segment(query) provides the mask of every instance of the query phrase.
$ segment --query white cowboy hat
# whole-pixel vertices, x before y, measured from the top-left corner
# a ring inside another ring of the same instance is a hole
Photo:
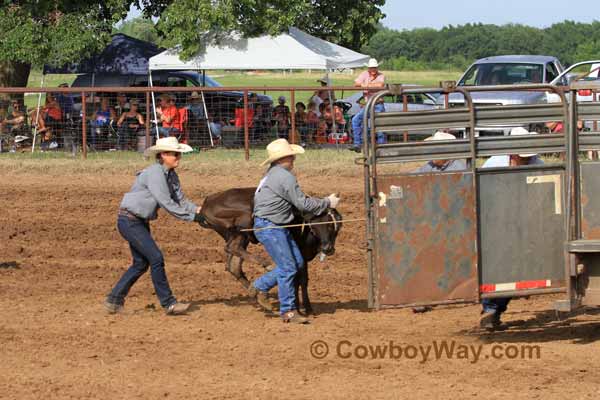
[[[169,137],[165,138],[161,138],[157,139],[156,144],[148,148],[144,152],[144,156],[148,158],[154,156],[159,153],[164,152],[174,152],[185,153],[193,151],[192,147],[186,144],[179,143],[176,137]]]
[[[272,141],[267,147],[268,158],[260,164],[263,166],[271,163],[282,158],[293,155],[302,154],[306,151],[299,145],[291,144],[284,138]]]
[[[29,137],[27,136],[21,135],[17,135],[16,137],[15,135],[14,141],[15,143],[19,143],[29,139]]]
[[[441,131],[436,131],[435,134],[425,139],[425,141],[430,141],[449,140],[455,140],[456,138],[455,136],[449,133]]]
[[[512,128],[510,132],[510,136],[517,136],[532,135],[536,135],[539,133],[529,131],[526,129],[522,127],[515,127],[517,128]],[[525,154],[518,154],[520,158],[521,157],[525,158],[537,156],[537,153],[527,153]]]
[[[368,62],[368,68],[378,68],[379,66],[378,61],[374,58],[370,58]]]
[[[328,85],[329,83],[329,79],[327,75],[324,76],[316,80],[318,82],[324,83]]]

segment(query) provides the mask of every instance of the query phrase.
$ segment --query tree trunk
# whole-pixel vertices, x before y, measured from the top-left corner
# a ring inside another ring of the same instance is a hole
[[[31,64],[16,62],[8,62],[0,62],[0,91],[2,87],[26,87],[28,82],[29,76],[31,69]],[[7,93],[0,92],[0,98],[5,101],[12,97],[14,98],[23,99],[23,95],[20,94],[11,96]]]

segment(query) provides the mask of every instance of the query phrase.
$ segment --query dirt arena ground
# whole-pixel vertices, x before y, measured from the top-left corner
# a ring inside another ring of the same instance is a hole
[[[311,294],[317,314],[308,326],[289,326],[258,311],[237,282],[223,269],[223,242],[216,234],[162,214],[153,227],[155,236],[165,255],[170,282],[178,299],[194,303],[188,316],[167,317],[159,308],[148,274],[141,278],[128,297],[124,314],[106,316],[102,306],[103,298],[129,264],[129,251],[115,228],[117,204],[132,182],[132,174],[68,172],[64,174],[19,169],[0,175],[0,244],[0,398],[7,399],[152,399],[299,398],[322,399],[450,399],[478,398],[495,399],[596,399],[600,394],[600,314],[588,309],[559,321],[551,309],[552,296],[513,302],[505,318],[510,328],[490,335],[475,328],[480,310],[476,305],[445,307],[421,315],[408,310],[370,312],[367,308],[367,277],[363,223],[346,225],[339,236],[336,256],[310,266]],[[298,172],[302,186],[311,193],[325,195],[336,189],[342,194],[341,211],[346,218],[363,217],[362,182],[359,171],[353,179]],[[199,201],[207,194],[230,187],[255,185],[259,178],[258,169],[245,170],[232,177],[209,175],[189,169],[179,172],[184,188],[191,198]],[[427,348],[446,344],[465,351],[449,356],[424,355]],[[245,265],[247,273],[254,278],[261,272],[257,266]],[[530,346],[539,346],[531,358],[526,355]],[[491,355],[497,348],[507,356],[500,358]],[[510,358],[523,350],[524,357]]]

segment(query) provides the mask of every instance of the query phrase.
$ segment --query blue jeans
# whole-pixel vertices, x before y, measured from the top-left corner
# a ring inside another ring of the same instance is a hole
[[[363,120],[365,112],[365,106],[352,118],[352,125],[353,141],[355,146],[359,146],[362,145],[363,124]],[[381,144],[385,143],[385,136],[383,132],[377,132],[376,135],[377,139],[377,143]],[[385,112],[384,104],[376,104],[374,108],[374,112]]]
[[[158,127],[158,131],[160,136],[163,137],[167,137],[171,136],[172,132],[174,134],[178,134],[181,132],[175,128],[169,127],[170,128],[162,127]]]
[[[499,316],[508,309],[507,307],[511,299],[509,296],[505,298],[483,299],[482,302],[483,312],[495,312]]]
[[[303,268],[304,262],[300,251],[296,243],[293,239],[288,229],[277,228],[259,231],[255,231],[255,237],[261,242],[276,265],[274,269],[264,274],[254,282],[255,289],[266,292],[278,285],[278,293],[280,304],[280,314],[296,309],[294,283],[294,279],[299,269]],[[265,219],[256,217],[254,220],[254,228],[262,228],[272,226],[276,227],[277,225]]]
[[[164,259],[160,250],[151,235],[148,222],[134,217],[119,215],[117,225],[119,231],[122,236],[129,244],[133,260],[132,264],[113,288],[107,299],[111,303],[123,305],[126,296],[133,285],[150,267],[151,271],[151,276],[155,291],[162,307],[166,308],[175,303],[176,299],[171,292],[164,267]]]

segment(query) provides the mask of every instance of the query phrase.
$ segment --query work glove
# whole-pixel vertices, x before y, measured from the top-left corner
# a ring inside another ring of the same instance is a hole
[[[200,213],[196,213],[194,216],[194,222],[202,223],[204,220],[204,216]]]
[[[331,208],[335,209],[337,206],[340,200],[340,198],[335,194],[331,194],[326,198],[328,199],[330,204],[330,208]]]

